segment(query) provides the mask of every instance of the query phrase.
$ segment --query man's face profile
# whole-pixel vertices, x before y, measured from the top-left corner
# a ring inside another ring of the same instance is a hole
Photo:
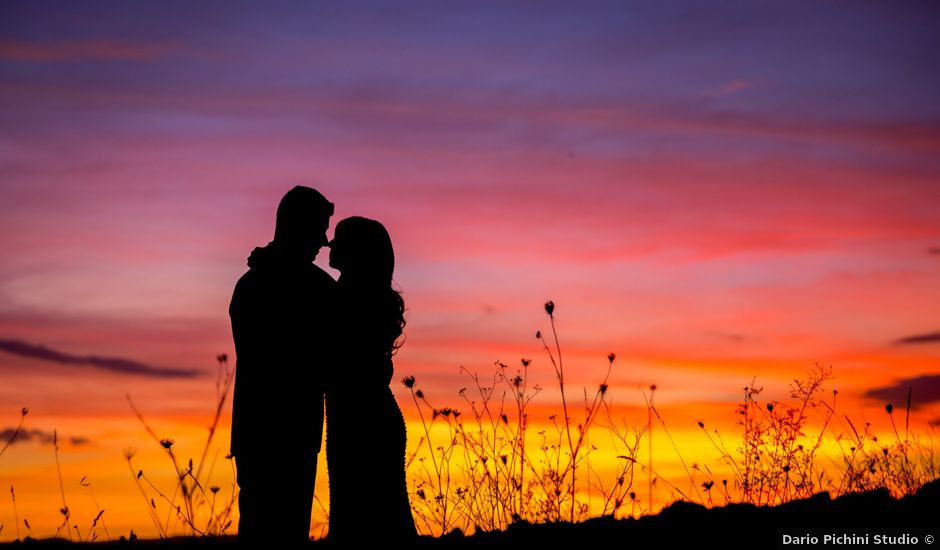
[[[328,244],[327,230],[329,226],[329,216],[320,218],[314,225],[311,234],[311,246],[313,258],[316,258],[322,248]]]

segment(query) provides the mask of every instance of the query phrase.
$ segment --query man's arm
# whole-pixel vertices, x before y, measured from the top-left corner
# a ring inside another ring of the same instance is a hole
[[[255,384],[253,378],[256,365],[256,344],[257,334],[254,326],[257,322],[257,313],[253,304],[256,293],[253,282],[254,276],[250,271],[239,279],[235,287],[229,309],[236,356],[236,370],[233,396],[231,442],[231,453],[238,457],[251,421],[251,410],[255,407],[252,389]]]

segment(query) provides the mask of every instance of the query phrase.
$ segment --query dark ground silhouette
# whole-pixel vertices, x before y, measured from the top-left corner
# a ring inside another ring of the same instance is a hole
[[[411,546],[437,548],[566,548],[574,550],[593,548],[704,548],[761,549],[778,547],[777,528],[854,528],[871,532],[892,527],[925,528],[935,536],[940,535],[940,479],[924,485],[916,494],[895,500],[884,489],[832,498],[826,493],[772,507],[737,504],[711,508],[688,502],[674,502],[657,515],[618,520],[608,517],[592,519],[582,523],[530,524],[524,522],[512,525],[504,532],[478,533],[470,536],[454,533],[439,538],[421,537]],[[239,544],[234,536],[135,541],[136,545],[209,546]],[[29,541],[41,546],[71,544],[60,540]],[[363,530],[373,529],[368,516],[362,516],[359,528]],[[335,547],[327,543],[313,540],[311,547]],[[922,539],[916,547],[930,548],[940,543],[926,544]],[[120,544],[98,542],[96,546]],[[839,548],[854,548],[845,544]]]

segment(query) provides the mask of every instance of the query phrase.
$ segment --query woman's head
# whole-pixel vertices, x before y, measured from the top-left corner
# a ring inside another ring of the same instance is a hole
[[[341,272],[342,279],[373,285],[390,286],[394,269],[394,254],[391,239],[385,227],[378,221],[361,217],[350,217],[339,222],[336,226],[333,239],[329,244],[331,249],[330,254],[329,265]]]
[[[383,333],[379,337],[383,339],[390,355],[401,345],[398,341],[404,326],[404,302],[400,294],[391,287],[394,268],[394,252],[389,234],[380,222],[362,217],[349,217],[336,224],[333,240],[329,243],[330,253],[329,265],[341,272],[340,281],[347,288],[356,289],[352,295],[357,300],[366,300],[380,316]]]

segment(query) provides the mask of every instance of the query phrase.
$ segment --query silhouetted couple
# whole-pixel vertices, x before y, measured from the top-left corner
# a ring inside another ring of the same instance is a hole
[[[334,205],[312,188],[296,186],[283,197],[278,208],[274,240],[250,254],[247,273],[237,282],[230,308],[237,359],[232,421],[231,453],[235,457],[239,489],[239,540],[263,542],[300,543],[308,541],[318,452],[321,444],[325,399],[327,434],[326,450],[330,489],[329,540],[344,542],[408,540],[416,536],[405,480],[405,424],[389,385],[393,375],[392,356],[405,323],[403,298],[391,287],[395,259],[390,238],[382,223],[361,217],[346,218],[337,224],[331,243],[326,236]],[[323,246],[330,247],[329,265],[341,272],[338,282],[312,263]]]

